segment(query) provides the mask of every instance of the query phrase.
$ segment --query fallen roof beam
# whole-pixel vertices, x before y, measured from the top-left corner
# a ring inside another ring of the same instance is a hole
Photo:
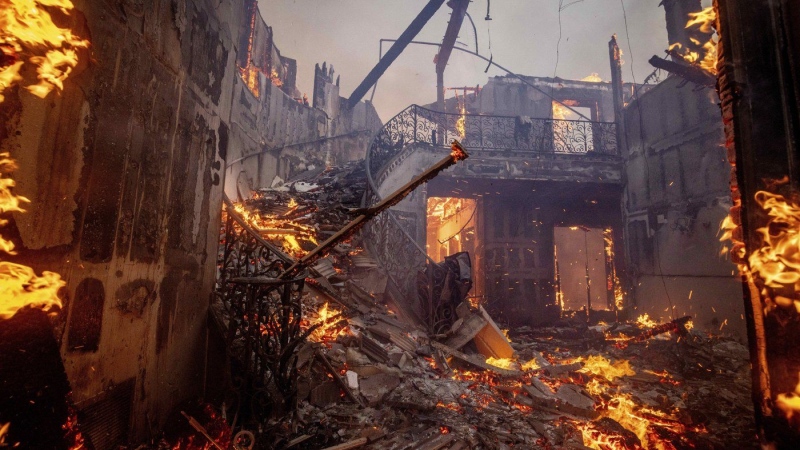
[[[702,86],[713,87],[716,85],[716,77],[712,74],[696,66],[682,64],[664,59],[654,55],[648,62],[654,67],[667,71],[683,78],[686,80]]]
[[[429,20],[438,10],[444,2],[444,0],[430,0],[428,3],[375,66],[353,92],[347,102],[347,107],[351,109],[359,102],[368,91],[378,80],[388,68],[414,38]]]

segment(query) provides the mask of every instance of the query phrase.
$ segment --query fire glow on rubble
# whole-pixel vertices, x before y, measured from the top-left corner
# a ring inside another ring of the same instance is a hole
[[[650,318],[648,313],[646,313],[639,316],[636,321],[639,325],[645,328],[651,328],[655,327],[659,324],[658,323]]]
[[[509,358],[498,358],[490,357],[485,360],[486,364],[496,367],[509,370],[519,370],[520,366],[517,362]]]
[[[341,325],[341,311],[326,303],[316,311],[318,317],[314,320],[309,322],[308,327],[319,325],[310,335],[309,339],[316,342],[329,342],[333,341],[347,329]]]
[[[711,5],[700,12],[688,14],[690,18],[687,22],[685,28],[689,28],[697,26],[700,32],[710,34],[708,41],[703,43],[694,38],[690,38],[693,44],[703,48],[704,54],[701,61],[699,53],[685,48],[679,43],[674,43],[669,46],[668,51],[677,54],[689,63],[695,64],[704,70],[714,75],[717,75],[717,60],[718,62],[717,47],[718,37],[715,32],[714,26],[716,21],[716,13]]]
[[[234,203],[234,209],[248,224],[262,235],[262,237],[275,241],[289,254],[300,259],[306,252],[302,247],[299,240],[305,240],[313,243],[315,247],[318,243],[315,237],[316,230],[312,227],[298,223],[292,220],[269,214],[262,215],[255,211],[250,210],[241,203]],[[284,216],[289,215],[297,209],[298,205],[295,199],[291,199],[288,204],[289,210]]]
[[[626,376],[632,376],[637,374],[632,368],[629,361],[625,360],[619,360],[613,363],[601,356],[597,355],[590,355],[587,359],[579,358],[576,360],[584,362],[584,367],[578,370],[578,372],[600,376],[609,381]]]
[[[795,415],[800,415],[800,384],[799,382],[794,391],[795,392],[778,394],[775,403],[778,408],[785,413],[787,419],[791,421]],[[797,377],[800,377],[799,373]]]
[[[13,62],[5,67],[0,67],[0,103],[3,99],[3,92],[14,83],[24,81],[20,73],[26,62],[35,66],[38,82],[29,84],[24,88],[40,98],[46,97],[53,88],[63,89],[63,82],[78,63],[77,48],[88,48],[90,42],[78,38],[68,29],[56,27],[46,7],[59,8],[66,15],[74,8],[71,0],[7,0],[0,3],[0,51]]]

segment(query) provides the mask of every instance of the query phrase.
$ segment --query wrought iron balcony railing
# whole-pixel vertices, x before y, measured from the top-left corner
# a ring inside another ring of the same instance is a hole
[[[394,116],[379,132],[370,149],[370,168],[375,175],[403,146],[413,143],[424,143],[448,147],[452,139],[457,139],[471,151],[570,154],[618,155],[615,124],[606,122],[541,119],[523,117],[444,113],[413,105]]]
[[[472,153],[476,152],[557,154],[618,156],[615,123],[545,119],[504,116],[464,115],[433,111],[413,104],[388,121],[374,138],[366,157],[368,187],[363,206],[375,205],[380,199],[378,179],[385,179],[391,171],[407,169],[401,164],[391,164],[394,159],[413,144],[428,144],[449,149],[450,141],[457,139]],[[387,271],[391,289],[412,304],[417,300],[416,278],[419,271],[425,268],[427,255],[408,232],[409,227],[401,222],[395,212],[388,210],[370,222],[363,230],[365,242],[371,252]],[[418,304],[420,316],[425,316],[426,312]]]

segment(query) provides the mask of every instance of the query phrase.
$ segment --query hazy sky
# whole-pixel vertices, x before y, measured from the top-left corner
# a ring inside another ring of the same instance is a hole
[[[488,0],[473,0],[468,9],[476,25],[480,53],[518,74],[579,79],[597,71],[604,80],[610,79],[607,42],[615,32],[624,54],[623,79],[641,82],[653,69],[646,61],[654,54],[661,56],[668,45],[663,7],[658,7],[660,0],[496,0],[491,2],[491,21],[485,21]],[[396,39],[429,0],[259,0],[259,6],[266,23],[273,27],[276,44],[283,55],[296,59],[298,64],[298,89],[312,97],[314,64],[327,61],[341,77],[341,95],[347,98],[378,60],[380,38]],[[423,104],[436,101],[436,79],[433,59],[438,48],[411,44],[380,79],[374,101],[382,120],[386,121],[411,103]],[[485,74],[486,62],[467,54],[454,50],[445,73],[445,86],[484,85],[490,76],[505,74],[494,66]],[[441,42],[452,9],[444,5],[417,36],[416,40]],[[476,38],[466,17],[456,44],[474,50]],[[559,44],[559,6],[561,2],[561,39]],[[627,15],[627,34],[622,1]],[[557,47],[560,54],[556,67]],[[390,44],[384,43],[384,53]]]

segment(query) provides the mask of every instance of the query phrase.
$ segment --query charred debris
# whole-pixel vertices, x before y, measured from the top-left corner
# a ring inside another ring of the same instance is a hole
[[[585,313],[559,319],[546,327],[507,327],[497,323],[471,295],[471,263],[468,253],[455,254],[419,272],[416,310],[451,308],[454,314],[435,323],[400,313],[395,306],[382,303],[373,291],[384,291],[387,269],[376,264],[357,236],[337,241],[325,255],[307,267],[306,279],[279,279],[282,268],[328,241],[358,215],[365,187],[362,164],[321,170],[302,179],[280,182],[225,210],[239,236],[223,229],[219,268],[235,268],[247,246],[225,242],[253,235],[269,244],[278,264],[255,268],[250,278],[228,278],[212,308],[219,333],[227,338],[231,370],[226,381],[229,391],[216,402],[197,405],[170,420],[160,445],[166,448],[249,448],[343,449],[592,448],[723,448],[751,440],[754,432],[748,386],[749,362],[746,346],[735,340],[696,331],[688,316],[660,325],[644,317],[632,322],[587,323]]]

